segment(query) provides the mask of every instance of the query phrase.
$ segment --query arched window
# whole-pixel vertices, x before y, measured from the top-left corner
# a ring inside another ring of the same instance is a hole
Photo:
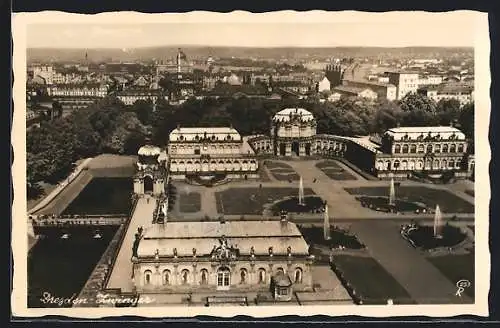
[[[282,267],[278,267],[276,272],[279,274],[284,274],[284,269]]]
[[[451,153],[455,153],[456,151],[456,146],[455,144],[451,144],[450,147],[450,148],[449,152]]]
[[[302,283],[302,270],[301,268],[297,268],[295,269],[294,278],[294,282],[298,284]]]
[[[189,270],[185,269],[181,271],[181,281],[183,285],[185,285],[189,283]]]
[[[393,164],[393,166],[395,170],[399,170],[400,165],[400,161],[399,160],[395,160]]]
[[[438,159],[436,159],[435,161],[434,159],[433,169],[437,170],[438,168],[439,170],[440,164],[440,163]]]
[[[444,144],[442,148],[442,152],[444,153],[448,153],[448,144]]]
[[[404,144],[402,148],[402,152],[404,153],[408,153],[409,152],[409,148],[408,144]]]
[[[245,269],[241,269],[240,272],[240,284],[246,284],[247,282],[247,270]]]
[[[424,153],[424,146],[423,144],[419,144],[418,147],[418,153]]]
[[[447,169],[447,160],[445,159],[443,159],[441,163],[441,168],[445,169],[446,167]]]
[[[426,148],[426,152],[428,153],[432,153],[433,149],[433,148],[432,144],[428,144]]]
[[[410,153],[416,153],[417,146],[414,144],[413,143],[410,147]]]
[[[450,160],[448,163],[448,167],[452,169],[454,168],[455,164],[454,160]]]
[[[464,144],[460,144],[459,143],[457,152],[460,153],[464,152]]]
[[[260,268],[258,272],[259,276],[258,274],[259,279],[260,280],[258,280],[260,284],[264,284],[266,281],[266,273],[265,269],[261,268]]]
[[[441,151],[441,146],[440,144],[436,144],[434,147],[434,152],[436,153],[440,153]]]
[[[162,281],[163,285],[169,285],[170,283],[170,277],[171,275],[169,270],[164,270],[162,276]]]
[[[396,153],[400,153],[401,151],[401,146],[398,144],[396,144],[394,148],[394,152]]]
[[[201,272],[201,285],[205,285],[208,284],[208,271],[206,269],[202,269]]]
[[[225,288],[230,286],[230,270],[226,267],[220,267],[217,272],[217,286],[220,288]]]
[[[150,270],[146,270],[145,272],[144,270],[144,283],[147,285],[151,284],[152,276],[152,272]]]

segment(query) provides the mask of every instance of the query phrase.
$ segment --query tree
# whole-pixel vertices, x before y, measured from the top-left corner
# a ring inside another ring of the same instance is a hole
[[[54,101],[52,104],[52,109],[51,113],[53,117],[62,117],[63,112],[63,108],[61,104],[57,101]]]
[[[437,114],[439,117],[439,124],[446,125],[451,123],[457,121],[460,115],[460,102],[455,99],[441,99],[437,104]]]
[[[133,105],[133,111],[136,113],[137,117],[141,123],[146,125],[150,124],[151,119],[153,111],[153,104],[151,100],[145,101],[147,100],[141,100],[141,99],[136,101]]]
[[[429,113],[436,113],[436,105],[434,101],[426,96],[416,93],[409,92],[411,93],[406,94],[400,102],[400,106],[403,111],[407,112],[419,110]]]
[[[474,103],[471,103],[464,105],[459,115],[458,119],[459,125],[460,123],[461,130],[473,143],[474,139],[474,134],[475,112]]]
[[[134,131],[129,133],[125,139],[123,147],[123,150],[124,154],[129,155],[136,155],[140,147],[144,145],[145,143],[145,135],[136,131]]]

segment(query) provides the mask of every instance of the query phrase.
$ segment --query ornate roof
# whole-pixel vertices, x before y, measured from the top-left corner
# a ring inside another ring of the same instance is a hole
[[[458,140],[465,140],[466,138],[463,132],[456,128],[449,126],[430,126],[426,127],[402,127],[392,128],[386,131],[385,134],[394,137],[395,140],[403,140],[405,136],[408,136],[408,140],[412,140],[416,139],[420,136],[426,137],[430,135],[431,137],[435,137],[439,135],[441,139],[448,139],[452,136]]]
[[[140,156],[159,156],[161,152],[161,149],[158,147],[151,145],[147,145],[143,146],[139,149],[138,154]]]
[[[287,108],[280,111],[274,115],[273,120],[275,122],[289,122],[292,118],[296,117],[300,118],[303,122],[311,121],[315,120],[313,114],[305,109],[301,108]]]
[[[209,256],[225,253],[226,250],[237,250],[238,255],[249,256],[253,254],[257,256],[268,256],[271,246],[274,255],[280,256],[293,255],[308,255],[308,246],[295,224],[291,222],[269,221],[231,221],[226,223],[216,222],[168,222],[164,224],[156,224],[146,229],[145,234],[139,245],[138,253],[139,257],[152,257],[158,249],[160,256],[174,256],[174,252],[179,256],[193,256],[193,249],[196,249],[197,256]]]

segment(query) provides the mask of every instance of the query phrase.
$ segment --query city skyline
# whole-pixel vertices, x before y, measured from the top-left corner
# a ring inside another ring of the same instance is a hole
[[[222,14],[219,21],[202,22],[187,18],[183,21],[138,23],[132,20],[130,24],[122,24],[123,20],[116,24],[89,20],[78,20],[74,23],[38,23],[27,27],[27,48],[72,48],[76,49],[91,48],[124,49],[179,45],[188,46],[236,47],[278,48],[283,47],[389,47],[393,48],[406,47],[473,47],[475,36],[474,15],[458,12],[440,15],[420,13],[403,13],[399,20],[390,15],[384,20],[380,14],[364,15],[364,19],[352,20],[332,19],[301,20],[297,18],[297,22],[263,20],[257,15],[252,19],[235,22]]]

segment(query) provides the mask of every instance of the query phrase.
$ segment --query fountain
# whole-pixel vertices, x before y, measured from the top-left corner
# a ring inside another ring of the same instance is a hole
[[[328,210],[328,206],[325,201],[324,218],[324,238],[325,240],[329,240],[331,239],[330,232],[330,224]]]
[[[391,178],[389,194],[389,200],[388,205],[390,206],[394,206],[396,205],[395,192],[394,180],[395,179]]]
[[[299,187],[298,204],[301,205],[305,205],[304,200],[304,193],[303,180],[300,176]]]
[[[434,237],[437,239],[441,239],[442,237],[442,214],[440,210],[439,205],[436,205],[435,213],[434,218]]]
[[[168,207],[167,200],[166,200],[162,203],[161,210],[164,216],[165,219],[167,216]]]

